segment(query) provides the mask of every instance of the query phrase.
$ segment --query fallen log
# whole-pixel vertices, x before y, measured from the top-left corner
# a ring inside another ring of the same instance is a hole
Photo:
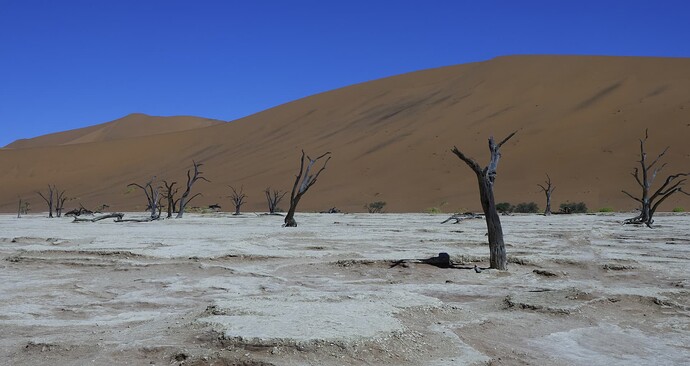
[[[484,215],[481,215],[469,212],[464,213],[460,214],[455,214],[451,216],[447,219],[440,223],[444,224],[450,221],[454,220],[456,221],[452,224],[457,224],[461,221],[469,219],[482,219]]]
[[[159,217],[144,217],[146,218],[136,219],[125,219],[119,218],[114,221],[115,222],[121,223],[122,222],[149,222],[154,221],[159,219]]]
[[[89,219],[77,217],[75,217],[73,222],[94,222],[109,218],[116,218],[116,223],[119,219],[120,221],[124,215],[123,213],[109,213],[111,214],[107,214],[94,217]]]
[[[66,213],[65,212],[65,216],[73,216],[75,217],[83,215],[92,215],[95,213],[94,212],[87,209],[81,204],[80,203],[80,208],[71,210]]]
[[[391,264],[390,268],[397,267],[395,266],[402,265],[403,267],[407,267],[407,263],[415,263],[426,264],[441,268],[469,269],[473,269],[474,267],[461,266],[456,264],[452,262],[448,253],[442,252],[436,256],[424,259],[404,259],[395,261]]]

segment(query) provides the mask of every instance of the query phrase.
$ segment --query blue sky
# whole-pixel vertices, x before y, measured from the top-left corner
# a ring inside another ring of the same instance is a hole
[[[230,121],[299,98],[351,84],[422,69],[478,61],[511,54],[575,54],[690,57],[690,1],[604,1],[434,1],[358,1],[294,1],[60,0],[0,0],[0,147],[14,140],[106,122],[134,112],[156,115],[194,115]]]

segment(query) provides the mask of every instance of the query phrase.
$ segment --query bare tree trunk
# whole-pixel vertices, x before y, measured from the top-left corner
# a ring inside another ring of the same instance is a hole
[[[47,197],[45,196],[39,191],[35,192],[41,196],[48,206],[49,212],[49,218],[53,218],[54,197],[55,187],[55,186],[48,185],[48,190]]]
[[[642,189],[642,193],[640,198],[636,197],[624,190],[622,192],[640,203],[640,214],[633,218],[624,221],[625,224],[644,224],[648,227],[651,228],[654,221],[653,216],[660,204],[673,194],[679,192],[688,195],[682,188],[686,181],[686,178],[678,179],[679,178],[689,176],[690,173],[681,173],[669,175],[661,186],[657,190],[652,193],[651,187],[653,182],[657,175],[666,165],[665,163],[655,168],[654,167],[670,148],[666,147],[651,163],[647,164],[647,156],[644,145],[648,137],[648,130],[645,130],[645,135],[644,139],[640,139],[640,168],[635,168],[631,174]],[[653,167],[655,169],[650,172]]]
[[[162,197],[160,197],[160,195],[159,191],[160,187],[156,187],[154,191],[152,192],[153,200],[153,204],[151,209],[151,213],[150,217],[155,220],[160,218],[160,215],[162,211],[161,203]]]
[[[305,154],[303,149],[300,162],[300,170],[295,180],[291,194],[290,203],[290,207],[284,221],[284,227],[296,227],[297,223],[294,217],[297,205],[302,197],[308,190],[312,186],[316,183],[318,177],[325,169],[327,164],[330,159],[330,152],[327,152],[315,159],[307,158],[309,161],[305,168]],[[322,167],[313,175],[310,174],[311,169],[316,162],[328,155]]]
[[[166,188],[165,197],[167,201],[167,218],[171,218],[172,214],[175,210],[175,207],[177,202],[174,197],[177,193],[179,189],[173,189],[175,184],[178,182],[173,182],[169,184],[164,180],[163,182]]]
[[[243,193],[243,186],[241,186],[240,191],[236,190],[233,186],[228,186],[232,191],[231,195],[229,196],[233,202],[233,203],[235,207],[235,211],[234,215],[240,215],[240,209],[241,207],[245,202],[247,195]]]
[[[489,246],[490,250],[490,268],[505,270],[507,269],[507,256],[503,237],[503,233],[499,215],[496,209],[493,188],[493,184],[483,177],[478,176],[478,180],[480,191],[480,197],[484,213],[487,226]]]
[[[546,182],[546,186],[539,184],[538,185],[546,195],[546,207],[544,213],[545,217],[551,215],[551,195],[554,190],[555,190],[555,186],[553,186],[550,178],[548,174],[546,174],[547,178]]]
[[[296,227],[297,223],[294,217],[297,205],[301,199],[301,195],[295,197],[295,198],[291,200],[291,204],[285,217],[284,222],[284,226],[287,227]]]
[[[269,214],[275,214],[276,209],[277,211],[278,204],[287,193],[279,190],[273,190],[272,192],[269,186],[264,192],[266,196],[267,202],[268,202]]]
[[[195,197],[199,195],[199,194],[194,195],[193,197],[188,199],[190,193],[193,185],[196,181],[200,179],[209,182],[211,181],[200,175],[204,173],[199,171],[199,167],[204,165],[201,163],[197,163],[193,160],[193,166],[194,172],[192,175],[191,170],[187,170],[187,183],[185,192],[182,195],[179,201],[179,207],[178,212],[176,218],[182,218],[187,204]]]
[[[21,218],[22,201],[21,197],[19,197],[18,209],[17,214],[17,218]]]
[[[487,227],[490,252],[490,268],[505,270],[507,269],[507,257],[500,218],[496,208],[493,190],[496,174],[497,165],[501,156],[500,151],[500,147],[511,138],[515,135],[515,131],[498,144],[495,144],[493,137],[489,137],[489,147],[491,154],[491,159],[489,165],[483,169],[475,160],[466,156],[455,147],[451,151],[470,167],[475,172],[478,182],[480,194],[480,199],[485,216]]]
[[[61,217],[65,202],[69,199],[67,196],[65,196],[66,191],[60,191],[56,189],[57,197],[56,205],[55,209],[57,217]]]
[[[155,175],[151,180],[143,186],[136,183],[131,183],[127,186],[134,186],[139,188],[143,190],[146,196],[147,202],[147,211],[150,211],[150,217],[153,219],[158,219],[160,216],[159,211],[156,209],[160,202],[159,197],[159,191],[160,187],[158,185],[154,188],[153,184],[156,178]]]

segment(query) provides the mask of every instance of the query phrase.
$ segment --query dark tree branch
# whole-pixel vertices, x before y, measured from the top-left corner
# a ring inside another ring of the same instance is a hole
[[[173,187],[178,183],[175,181],[169,183],[165,180],[163,180],[164,185],[166,190],[164,197],[167,202],[167,218],[172,218],[172,213],[176,211],[175,208],[178,200],[175,199],[176,193],[177,195],[178,189]]]
[[[199,196],[203,196],[203,194],[201,193],[197,193],[195,194],[187,200],[187,204],[188,204],[195,198]]]
[[[455,146],[451,151],[469,167],[476,174],[479,186],[480,198],[487,226],[490,251],[490,267],[502,270],[507,270],[507,258],[500,219],[496,209],[493,191],[493,187],[496,175],[496,171],[501,154],[499,148],[517,133],[513,132],[505,138],[498,144],[495,143],[493,136],[488,139],[488,143],[491,156],[489,164],[484,169],[473,159],[468,157]]]
[[[640,140],[640,168],[635,168],[631,174],[642,189],[641,197],[636,197],[625,191],[621,191],[641,204],[640,213],[638,216],[625,220],[624,224],[644,224],[651,228],[654,221],[653,216],[656,211],[663,202],[673,194],[680,192],[685,194],[681,187],[686,183],[686,179],[677,179],[690,175],[690,173],[681,173],[669,175],[661,186],[652,193],[651,186],[657,175],[660,172],[666,167],[667,163],[664,163],[660,166],[650,171],[668,151],[670,147],[666,147],[650,164],[646,164],[647,158],[647,154],[645,151],[645,144],[648,138],[648,130],[645,130],[645,137]]]
[[[648,165],[647,169],[651,169],[659,160],[661,158],[665,155],[669,148],[670,147],[666,147],[662,153],[660,153],[654,161]],[[665,163],[664,165],[666,165]]]
[[[545,182],[546,186],[540,184],[536,184],[542,189],[546,196],[546,207],[544,213],[545,216],[551,215],[551,195],[554,190],[555,190],[555,186],[553,186],[549,175],[547,174],[546,173],[547,179]]]
[[[641,203],[642,203],[642,200],[636,197],[624,190],[622,190],[622,194],[623,193],[627,195],[631,198]]]
[[[501,146],[515,135],[517,131],[515,131],[513,132],[505,138],[497,145],[497,149],[500,149]]]
[[[309,172],[314,163],[326,155],[325,154],[313,160],[308,158],[310,161],[305,174],[306,178],[303,182],[302,188],[300,188],[300,192],[303,193],[316,183],[318,177],[322,172],[322,171],[326,169],[327,164],[331,157],[329,156],[324,163],[324,165],[319,169],[315,175],[309,175]]]
[[[277,190],[271,191],[270,187],[267,187],[264,192],[268,203],[269,213],[274,215],[279,203],[288,192]]]
[[[137,187],[143,190],[145,194],[147,201],[147,206],[146,210],[150,212],[150,217],[153,219],[158,219],[160,216],[159,210],[157,208],[160,202],[159,197],[159,187],[154,188],[153,184],[156,179],[156,176],[153,176],[151,180],[144,185],[143,186],[137,183],[131,183],[126,186],[129,187]]]
[[[640,186],[640,187],[644,187],[644,185],[640,179],[639,174],[639,170],[638,168],[634,168],[634,172],[631,173],[631,175],[635,178],[637,182]]]
[[[483,174],[483,170],[479,164],[474,160],[472,158],[468,157],[461,152],[455,145],[451,151],[459,158],[469,166],[475,173],[479,175]]]
[[[247,196],[243,191],[243,186],[241,186],[239,191],[234,188],[234,187],[229,185],[228,187],[233,191],[229,197],[230,197],[235,207],[235,211],[234,215],[240,215],[240,210],[241,206],[245,203],[245,199]]]
[[[194,171],[192,175],[191,170],[187,170],[187,179],[186,190],[182,195],[179,200],[179,209],[176,218],[182,218],[184,213],[186,206],[191,199],[188,200],[188,197],[195,182],[199,180],[203,180],[207,182],[211,182],[201,175],[204,173],[199,170],[199,168],[204,165],[193,160],[193,169]]]
[[[66,195],[65,196],[66,191],[61,191],[56,189],[56,199],[57,197],[55,209],[57,217],[61,217],[65,202],[69,199]]]
[[[53,185],[52,187],[49,183],[48,186],[48,190],[47,197],[43,195],[43,193],[39,191],[36,191],[40,196],[46,203],[48,206],[49,214],[48,218],[53,218],[54,196],[56,189],[57,188]]]
[[[325,170],[328,162],[331,159],[330,152],[326,152],[315,159],[307,158],[309,161],[305,170],[305,154],[303,149],[300,160],[300,169],[295,181],[291,192],[290,207],[284,221],[286,227],[296,227],[297,223],[294,219],[294,215],[297,205],[301,198],[316,182],[321,173]],[[324,157],[327,157],[321,168],[315,174],[311,175],[310,172],[313,166]]]
[[[663,184],[657,190],[650,199],[651,202],[660,196],[664,196],[670,194],[670,191],[680,186],[684,185],[686,179],[682,179],[671,185],[672,182],[677,178],[690,175],[690,173],[680,173],[668,176]],[[667,188],[670,184],[672,187]]]

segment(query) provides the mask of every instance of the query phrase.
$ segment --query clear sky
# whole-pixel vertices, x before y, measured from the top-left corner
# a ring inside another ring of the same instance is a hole
[[[227,120],[233,120],[299,98],[351,84],[422,69],[478,61],[511,54],[576,54],[690,57],[690,1],[686,0],[471,1],[337,0],[214,1],[202,0],[0,0],[0,147],[14,140],[106,122],[134,112],[161,115],[192,115]]]

